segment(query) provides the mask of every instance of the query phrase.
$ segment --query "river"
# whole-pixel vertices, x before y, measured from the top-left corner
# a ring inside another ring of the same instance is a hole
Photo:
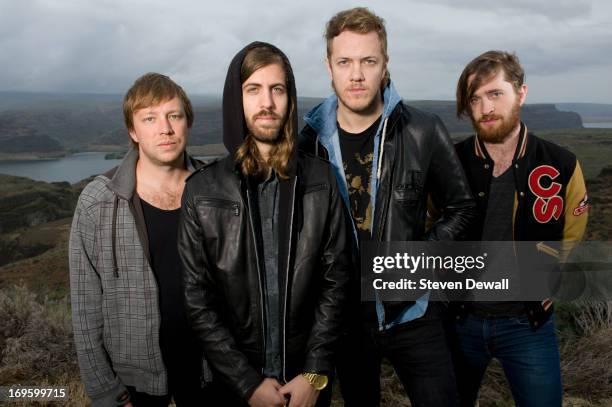
[[[66,181],[70,183],[75,183],[90,176],[103,173],[119,164],[122,160],[114,159],[105,159],[106,152],[86,152],[69,155],[60,159],[33,161],[20,161],[0,162],[0,173],[5,174],[27,177],[38,181],[53,182]],[[208,157],[200,157],[206,160]]]

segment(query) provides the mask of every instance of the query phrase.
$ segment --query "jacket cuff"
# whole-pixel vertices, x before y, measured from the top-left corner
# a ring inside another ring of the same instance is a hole
[[[98,394],[94,396],[89,396],[92,400],[92,407],[114,407],[121,406],[125,404],[129,401],[129,393],[126,387],[121,382],[117,377],[116,382],[114,386],[106,392]]]
[[[244,384],[239,390],[240,396],[246,401],[248,401],[252,395],[262,382],[265,378],[255,372],[253,372],[243,379]]]
[[[331,363],[325,361],[318,358],[307,358],[304,364],[302,373],[315,373],[320,374],[331,375],[333,369],[332,368]]]

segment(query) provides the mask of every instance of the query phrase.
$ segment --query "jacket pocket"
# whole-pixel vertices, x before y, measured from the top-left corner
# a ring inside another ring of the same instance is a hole
[[[395,185],[393,189],[393,195],[395,202],[396,202],[402,205],[413,205],[417,203],[421,197],[423,189],[421,176],[421,172],[417,171],[410,171],[406,174],[406,178],[401,182]]]
[[[206,197],[200,197],[196,199],[196,207],[208,207],[231,210],[234,216],[240,216],[240,203],[235,201],[228,200],[216,198]]]
[[[328,189],[328,184],[326,183],[319,183],[317,184],[313,184],[304,186],[303,188],[303,192],[302,192],[304,195],[310,193]]]

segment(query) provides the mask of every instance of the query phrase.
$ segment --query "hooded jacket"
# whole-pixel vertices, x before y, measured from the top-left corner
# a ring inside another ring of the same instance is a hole
[[[69,246],[69,255],[72,319],[75,344],[82,380],[94,406],[117,406],[128,385],[152,395],[164,395],[168,393],[167,375],[159,344],[159,334],[161,321],[157,283],[151,267],[147,231],[140,199],[136,192],[136,164],[139,156],[137,150],[131,149],[118,168],[98,176],[86,186],[79,197],[72,223]],[[185,154],[187,169],[192,172],[201,164]]]
[[[375,137],[371,179],[371,200],[373,212],[372,239],[376,241],[454,240],[464,232],[475,215],[475,205],[463,171],[445,127],[437,116],[405,105],[391,82],[383,92],[384,105],[381,122]],[[328,159],[332,162],[346,208],[350,208],[346,179],[343,167],[336,118],[338,100],[335,94],[310,111],[305,117],[306,125],[300,135],[300,149]],[[383,330],[424,316],[428,305],[428,293],[415,302],[377,302],[378,329]],[[442,212],[442,216],[426,231],[426,223],[428,198],[432,199],[434,206]],[[353,224],[354,241],[358,238]]]
[[[183,195],[182,218],[179,230],[179,252],[183,261],[187,314],[215,374],[246,400],[262,381],[266,346],[266,323],[264,286],[260,260],[263,254],[257,242],[254,216],[249,194],[250,180],[242,175],[234,159],[235,153],[247,134],[242,102],[241,65],[248,51],[257,46],[271,47],[283,56],[288,77],[289,109],[296,104],[295,82],[288,60],[279,50],[269,44],[254,42],[235,55],[229,67],[225,85],[223,103],[224,143],[231,154],[224,159],[204,167],[189,178]],[[346,217],[332,168],[327,161],[308,155],[294,153],[290,161],[289,179],[279,181],[279,271],[282,380],[288,381],[301,372],[331,374],[334,346],[340,334],[341,313],[348,277],[350,243],[347,237]],[[286,119],[292,122],[294,134],[297,134],[297,113]]]

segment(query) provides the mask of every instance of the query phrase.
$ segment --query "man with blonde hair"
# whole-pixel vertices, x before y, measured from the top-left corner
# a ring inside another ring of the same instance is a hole
[[[391,82],[388,69],[387,38],[384,21],[366,8],[355,8],[337,13],[328,23],[325,34],[327,45],[326,65],[335,93],[305,116],[306,125],[301,134],[300,148],[328,159],[333,165],[344,203],[352,215],[355,248],[368,241],[454,240],[463,232],[472,217],[474,204],[460,164],[446,130],[439,118],[405,105]],[[456,391],[450,355],[446,344],[438,306],[428,302],[428,294],[413,302],[360,302],[359,269],[355,264],[347,320],[347,334],[340,348],[337,369],[345,406],[378,406],[380,402],[380,369],[383,356],[390,361],[399,377],[413,405],[438,407],[455,405]],[[443,214],[428,231],[425,227],[428,197]]]
[[[176,241],[181,196],[185,180],[200,164],[185,152],[189,130],[194,122],[192,105],[182,88],[165,75],[150,73],[137,79],[125,96],[123,105],[124,119],[132,147],[118,167],[90,182],[80,195],[75,212],[70,237],[70,278],[74,337],[82,380],[94,406],[167,406],[173,397],[177,406],[190,406],[202,400],[201,377],[204,361],[196,340],[188,325],[183,308],[182,274]]]

